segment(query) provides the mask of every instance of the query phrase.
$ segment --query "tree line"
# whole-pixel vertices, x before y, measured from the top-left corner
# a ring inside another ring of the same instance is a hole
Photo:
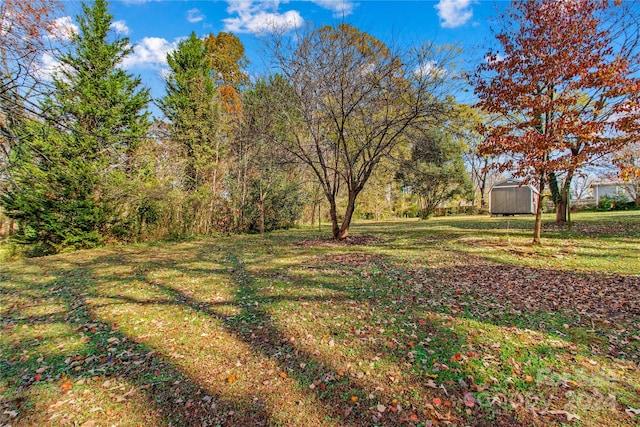
[[[504,30],[496,36],[502,49],[490,51],[472,77],[455,67],[460,53],[456,47],[426,43],[408,50],[397,49],[347,24],[312,29],[297,37],[273,36],[266,47],[275,66],[272,75],[249,79],[243,44],[235,35],[223,32],[202,38],[193,33],[168,54],[164,96],[153,101],[140,78],[122,69],[122,60],[133,51],[128,39],[115,36],[106,0],[84,4],[69,49],[59,55],[60,65],[50,84],[43,84],[37,74],[47,35],[57,31],[54,18],[62,5],[54,0],[28,3],[6,0],[2,4],[3,27],[10,24],[12,37],[4,37],[0,46],[3,70],[0,91],[0,127],[2,131],[1,196],[3,214],[13,222],[12,238],[34,256],[74,248],[87,248],[109,243],[228,232],[264,232],[294,226],[304,216],[314,222],[322,205],[335,239],[347,238],[354,215],[407,214],[431,215],[440,204],[455,197],[472,201],[478,193],[477,205],[483,208],[492,170],[512,172],[538,185],[541,195],[549,185],[559,213],[566,209],[570,181],[584,166],[616,154],[626,178],[638,173],[625,156],[637,133],[637,40],[619,18],[617,5],[589,0],[571,2],[513,1]],[[453,94],[471,80],[479,101],[476,107],[457,103]],[[152,101],[163,114],[158,120],[148,113]],[[571,34],[569,49],[561,38]],[[539,224],[534,239],[539,241]]]

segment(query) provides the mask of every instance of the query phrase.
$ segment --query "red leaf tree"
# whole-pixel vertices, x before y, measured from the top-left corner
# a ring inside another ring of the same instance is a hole
[[[633,75],[635,44],[617,31],[614,17],[625,7],[600,0],[515,0],[501,18],[506,23],[497,36],[501,50],[491,50],[474,75],[475,91],[482,109],[503,118],[497,123],[482,129],[486,136],[480,151],[487,155],[508,154],[508,159],[500,164],[501,171],[511,170],[514,175],[536,185],[539,193],[533,240],[534,245],[540,243],[543,192],[550,175],[564,173],[563,198],[566,206],[571,179],[580,168],[596,162],[604,155],[618,150],[629,143],[629,134],[623,130],[623,124],[636,120],[639,82]]]

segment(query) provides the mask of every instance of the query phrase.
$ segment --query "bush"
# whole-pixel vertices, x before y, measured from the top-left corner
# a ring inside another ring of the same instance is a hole
[[[601,211],[607,211],[611,210],[613,206],[613,202],[611,198],[604,196],[599,199],[597,205],[596,210]]]
[[[633,209],[635,206],[635,202],[629,201],[627,197],[620,195],[612,197],[605,196],[600,198],[597,205],[596,210],[601,211],[608,211],[612,210],[617,211]]]

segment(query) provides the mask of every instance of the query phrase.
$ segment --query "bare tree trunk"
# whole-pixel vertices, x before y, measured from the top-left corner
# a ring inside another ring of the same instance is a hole
[[[542,174],[539,181],[538,190],[538,197],[534,227],[533,240],[533,245],[540,245],[541,243],[542,215],[543,213],[543,193],[545,185],[544,184],[545,179],[544,174]]]
[[[562,224],[567,222],[567,196],[563,189],[561,193],[561,197],[556,205],[556,223]]]
[[[349,194],[347,207],[343,221],[339,231],[338,239],[344,239],[348,236],[349,232],[349,228],[355,208],[355,201],[358,194],[352,193],[354,194]]]
[[[312,207],[311,217],[310,221],[310,225],[313,226],[315,225],[315,216],[316,208],[318,204],[316,201],[314,201]]]
[[[260,200],[259,209],[260,213],[259,222],[259,232],[261,236],[264,236],[265,232],[265,216],[264,201],[264,197],[261,197]]]
[[[337,210],[336,202],[335,197],[329,196],[328,197],[330,205],[330,216],[332,223],[332,234],[334,239],[340,239],[340,227],[338,223]]]
[[[485,195],[487,182],[487,173],[483,171],[482,176],[482,177],[480,181],[480,209],[488,209],[488,206]],[[488,158],[485,158],[485,162],[484,167],[485,169],[488,165]]]
[[[570,190],[571,183],[573,175],[573,171],[568,171],[568,172],[562,187],[559,201],[556,205],[556,223],[560,224],[564,223],[568,223],[568,217],[567,213],[569,204]],[[569,229],[570,227],[569,223],[568,225]]]

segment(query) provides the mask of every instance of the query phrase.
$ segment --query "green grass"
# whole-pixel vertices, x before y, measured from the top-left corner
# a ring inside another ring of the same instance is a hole
[[[542,247],[530,245],[533,218],[457,217],[355,224],[348,244],[337,244],[325,238],[329,230],[300,229],[273,233],[263,238],[243,235],[117,247],[4,263],[0,268],[0,425],[285,425],[384,426],[441,424],[485,426],[526,425],[634,426],[639,424],[640,392],[640,212],[576,214],[573,232],[554,228],[546,216]]]

